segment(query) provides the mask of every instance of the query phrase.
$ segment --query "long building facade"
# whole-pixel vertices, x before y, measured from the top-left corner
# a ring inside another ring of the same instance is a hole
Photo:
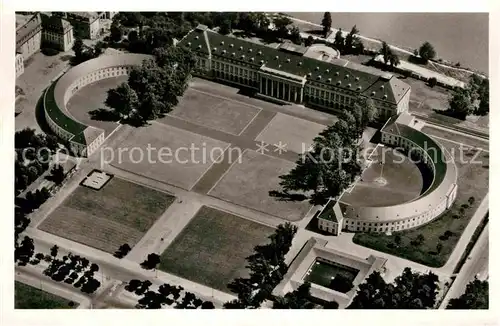
[[[372,100],[378,109],[379,117],[384,120],[399,113],[408,111],[409,100],[411,91],[410,86],[391,74],[375,72],[367,67],[350,63],[346,66],[330,61],[324,61],[304,55],[302,51],[294,51],[287,47],[273,48],[236,38],[219,34],[200,24],[176,45],[183,46],[193,51],[197,58],[195,74],[207,78],[222,81],[253,89],[258,94],[280,101],[308,105],[325,109],[342,110],[352,105],[357,97],[361,95]]]

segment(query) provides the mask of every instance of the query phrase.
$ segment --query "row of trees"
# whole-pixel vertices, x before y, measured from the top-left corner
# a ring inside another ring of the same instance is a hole
[[[339,120],[334,124],[328,127],[315,138],[312,150],[301,155],[293,169],[286,175],[279,176],[281,189],[270,191],[269,195],[287,201],[302,201],[307,199],[312,205],[325,205],[330,198],[334,198],[341,194],[354,180],[361,172],[360,166],[355,156],[359,150],[359,141],[366,126],[376,118],[377,110],[372,100],[359,96],[351,109],[342,111],[338,116]]]
[[[455,88],[449,99],[449,108],[447,113],[453,116],[464,120],[469,115],[479,115],[481,116],[489,114],[489,79],[480,77],[474,73],[470,78],[465,88]]]
[[[451,299],[447,305],[447,309],[489,309],[489,284],[487,280],[483,281],[479,280],[476,278],[468,284],[464,293],[458,298]]]
[[[136,308],[143,309],[161,309],[164,304],[170,306],[175,303],[174,309],[195,309],[199,308],[204,309],[214,309],[215,307],[211,301],[204,301],[198,298],[192,292],[185,292],[181,299],[181,292],[185,289],[181,286],[174,286],[167,283],[160,285],[156,291],[149,290],[152,282],[148,280],[142,281],[133,278],[125,287],[127,291],[132,292],[139,296],[142,296],[138,301]]]
[[[187,87],[195,63],[195,59],[192,53],[187,49],[179,47],[170,47],[166,48],[158,48],[154,50],[154,60],[150,60],[144,61],[140,67],[135,67],[131,72],[127,82],[123,83],[116,88],[109,90],[105,103],[108,107],[112,109],[114,114],[124,121],[131,121],[139,124],[143,124],[148,120],[153,120],[169,112],[174,106],[178,104],[178,97],[182,96]]]
[[[402,274],[395,278],[394,283],[387,283],[381,276],[379,272],[374,272],[368,277],[364,283],[360,284],[356,295],[351,303],[347,308],[350,309],[427,309],[435,307],[439,286],[439,280],[437,276],[431,272],[424,274],[412,271],[407,266]]]
[[[288,222],[278,226],[275,232],[269,237],[270,241],[267,245],[259,245],[254,248],[254,254],[246,258],[248,263],[249,277],[236,279],[227,286],[231,291],[237,294],[237,299],[224,304],[224,308],[232,309],[259,308],[264,301],[271,298],[271,294],[276,285],[280,283],[287,270],[287,266],[285,262],[285,256],[291,247],[293,238],[297,231],[297,227]]]

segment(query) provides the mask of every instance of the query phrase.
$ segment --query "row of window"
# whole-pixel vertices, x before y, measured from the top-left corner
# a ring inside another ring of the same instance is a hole
[[[215,61],[214,60],[213,65],[214,70],[236,75],[237,76],[245,77],[249,78],[253,80],[257,80],[258,76],[257,72],[248,69],[242,68],[238,66],[225,63],[223,62]]]

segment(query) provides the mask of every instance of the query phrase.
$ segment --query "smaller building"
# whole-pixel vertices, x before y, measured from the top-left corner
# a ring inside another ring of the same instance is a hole
[[[21,53],[24,60],[28,59],[31,56],[36,52],[40,50],[41,46],[42,30],[42,24],[41,17],[40,13],[36,13],[27,20],[18,25],[16,29],[16,52]]]
[[[115,15],[118,14],[118,10],[117,12],[98,12],[98,14],[101,19],[105,19],[112,20]]]
[[[326,303],[334,301],[338,303],[341,309],[347,307],[351,302],[357,291],[358,286],[365,281],[367,277],[377,270],[385,275],[386,270],[385,266],[387,259],[370,255],[366,259],[339,251],[332,248],[328,247],[328,241],[317,238],[310,238],[301,248],[297,254],[291,258],[288,270],[282,281],[273,291],[273,295],[282,296],[297,289],[301,285],[307,281],[311,283],[311,301]],[[348,291],[338,291],[333,289],[330,282],[339,275],[344,276],[349,273],[352,286]],[[319,272],[314,270],[319,268],[323,270]],[[326,270],[331,267],[329,271]]]
[[[72,47],[74,43],[73,27],[69,22],[58,16],[50,16],[42,14],[42,24],[43,28],[42,41],[44,47],[47,46],[58,50],[64,52],[69,51]]]
[[[58,12],[53,14],[66,19],[73,25],[75,37],[79,37],[83,39],[95,39],[98,37],[100,29],[100,16],[98,12]]]
[[[15,62],[15,64],[16,78],[23,74],[24,72],[24,62],[23,55],[20,53],[16,53]]]
[[[332,234],[337,236],[341,234],[342,229],[343,225],[343,215],[341,211],[340,206],[337,200],[330,199],[327,204],[321,212],[318,217],[318,228],[323,231],[328,232]]]

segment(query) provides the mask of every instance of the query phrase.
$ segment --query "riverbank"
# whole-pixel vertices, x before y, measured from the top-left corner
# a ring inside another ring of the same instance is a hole
[[[332,12],[332,26],[348,32],[355,24],[363,36],[362,38],[368,42],[383,40],[406,53],[406,55],[412,54],[414,49],[420,46],[425,40],[434,45],[438,57],[449,60],[449,62],[442,61],[441,64],[454,67],[455,63],[460,62],[461,66],[457,69],[463,68],[488,76],[488,35],[489,27],[488,23],[489,17],[487,13],[364,13],[360,12],[352,13],[347,12],[343,13]],[[288,16],[316,25],[320,24],[323,17],[324,12],[286,12]]]
[[[443,75],[449,77],[456,79],[462,82],[468,82],[470,76],[474,73],[486,78],[488,77],[481,73],[464,69],[464,68],[453,67],[434,61],[430,61],[426,64],[418,64],[427,69]],[[303,20],[290,16],[294,23],[302,32],[308,33],[315,32],[322,29],[322,25]],[[405,48],[393,45],[389,45],[395,54],[399,56],[401,60],[412,62],[413,52],[410,48],[405,49]],[[363,41],[366,49],[377,51],[381,48],[382,42],[381,40],[376,39],[360,35],[357,36]],[[332,28],[332,33],[328,35],[327,39],[333,41],[338,29]],[[342,31],[344,38],[349,32],[345,30]]]

